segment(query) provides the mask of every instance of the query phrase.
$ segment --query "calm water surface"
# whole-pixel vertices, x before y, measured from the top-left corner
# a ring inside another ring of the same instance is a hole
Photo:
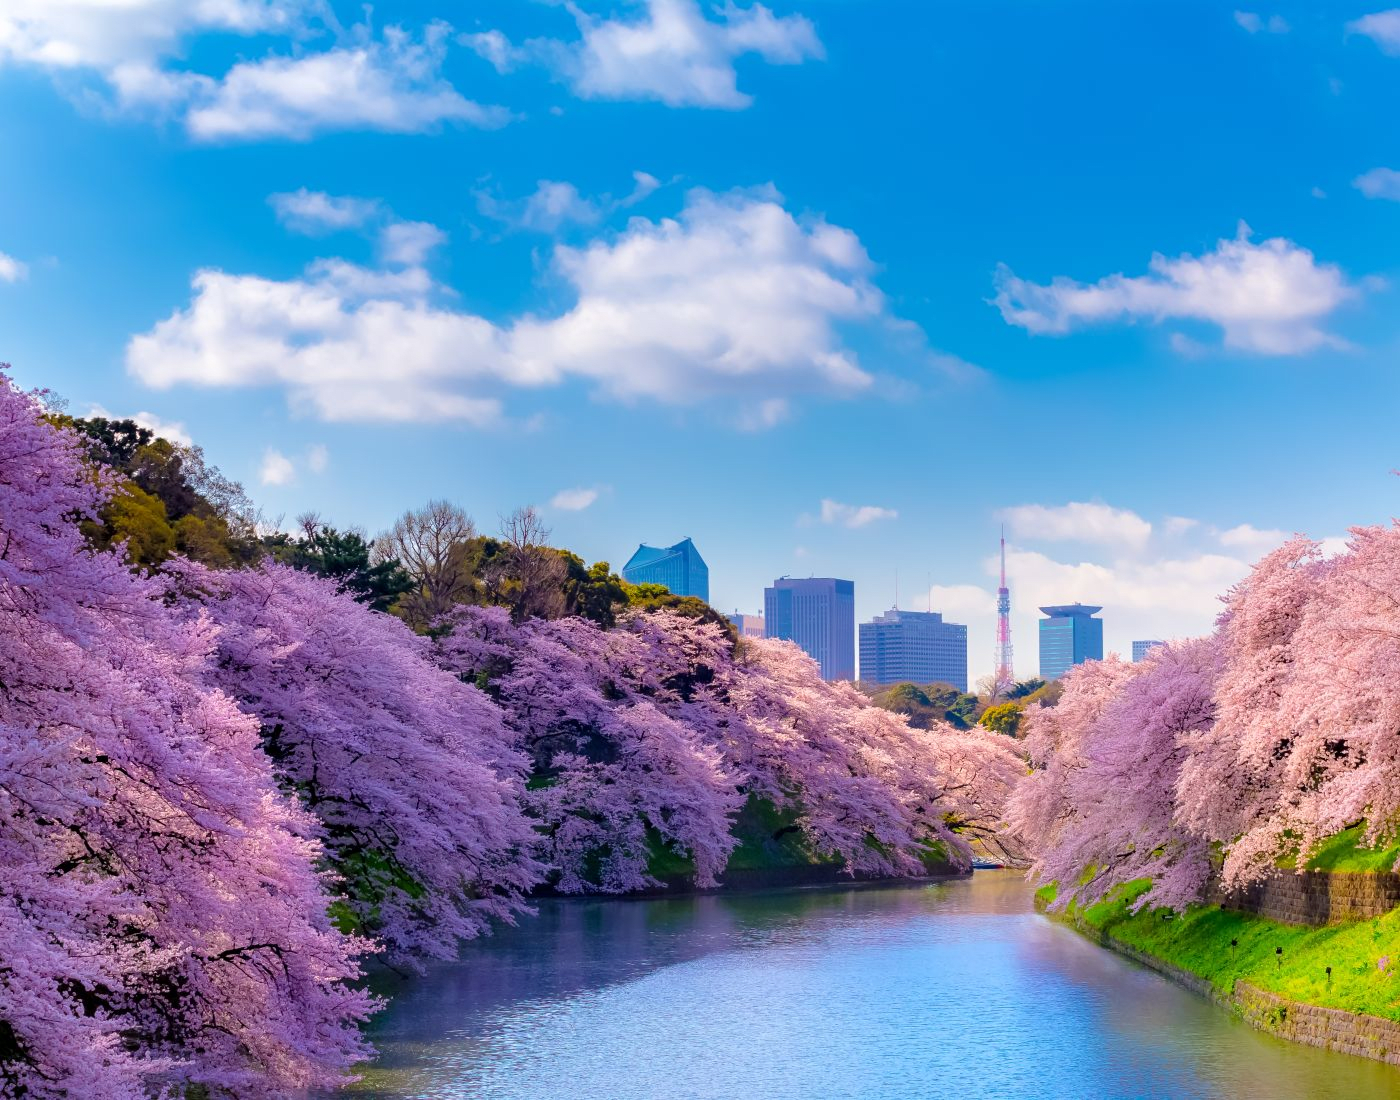
[[[544,902],[538,917],[469,947],[462,961],[405,985],[372,1030],[381,1058],[349,1097],[497,1100],[584,1100],[992,1097],[1214,1097],[1256,1100],[1359,1100],[1400,1096],[1400,1069],[1293,1045],[1259,1034],[1212,1005],[1032,912],[1029,889],[1010,872],[979,872],[971,879],[930,886],[792,892],[650,901]]]

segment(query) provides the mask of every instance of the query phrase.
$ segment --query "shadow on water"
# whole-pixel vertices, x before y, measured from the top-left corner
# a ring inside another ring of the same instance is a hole
[[[974,878],[927,885],[698,896],[646,901],[548,901],[535,918],[467,947],[461,960],[394,989],[395,1001],[372,1027],[381,1058],[346,1096],[488,1100],[799,1097],[1193,1097],[1363,1100],[1400,1095],[1400,1072],[1391,1067],[1292,1045],[1259,1034],[1212,1005],[1032,912],[1029,888],[1012,872],[979,872]]]

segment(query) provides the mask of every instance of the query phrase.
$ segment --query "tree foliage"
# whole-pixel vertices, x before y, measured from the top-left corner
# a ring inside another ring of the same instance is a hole
[[[499,539],[480,536],[463,512],[440,502],[406,517],[371,551],[362,537],[308,521],[301,536],[245,540],[239,489],[210,471],[195,448],[176,448],[127,422],[66,422],[0,377],[0,936],[0,1074],[4,1095],[49,1100],[198,1096],[262,1100],[336,1087],[367,1050],[358,1028],[377,1002],[358,987],[360,960],[375,954],[397,965],[454,956],[458,941],[525,913],[526,894],[547,878],[557,890],[622,892],[653,884],[657,852],[668,853],[702,885],[717,882],[734,851],[740,818],[770,822],[774,844],[801,836],[803,851],[862,875],[920,874],[932,852],[965,864],[974,839],[993,844],[1002,805],[1024,768],[1003,737],[934,723],[919,729],[845,685],[823,683],[813,662],[788,642],[743,642],[703,603],[623,581],[553,546],[530,509],[507,516]]]
[[[175,553],[219,568],[252,561],[259,553],[254,510],[242,487],[226,478],[206,460],[200,448],[171,443],[131,420],[87,419],[57,415],[54,422],[79,434],[91,462],[119,474],[119,487],[83,525],[89,540],[102,549],[124,543],[129,561],[147,567],[158,566]]]
[[[989,707],[983,712],[978,721],[979,725],[993,732],[1016,738],[1024,713],[1024,707],[1016,702],[1006,702]]]
[[[0,930],[0,1075],[23,1097],[134,1100],[162,1087],[197,1082],[225,1095],[271,1097],[339,1082],[342,1070],[366,1052],[355,1028],[373,1002],[351,988],[358,945],[332,928],[324,911],[310,818],[276,791],[269,762],[258,746],[257,725],[223,694],[205,686],[212,640],[207,622],[182,620],[167,610],[156,582],[133,575],[113,553],[86,548],[72,516],[94,522],[111,498],[115,475],[91,472],[75,434],[44,423],[38,404],[0,379]]]
[[[614,631],[578,617],[514,623],[503,609],[461,608],[437,644],[446,667],[485,684],[503,706],[516,746],[532,763],[527,805],[546,837],[545,858],[559,890],[621,892],[656,884],[647,867],[653,837],[693,863],[699,884],[713,885],[734,848],[733,819],[750,797],[796,811],[796,825],[815,854],[840,859],[853,874],[917,874],[922,851],[940,843],[954,861],[967,859],[969,838],[995,834],[1000,806],[1021,768],[1003,740],[978,732],[915,729],[903,718],[870,705],[853,687],[822,682],[816,664],[789,643],[750,640],[736,648],[727,628],[673,611],[628,612]]]
[[[1211,638],[1159,647],[1140,665],[1094,662],[1070,672],[1058,707],[1030,709],[1026,742],[1035,771],[1013,797],[1009,822],[1036,856],[1036,872],[1061,884],[1060,899],[1098,897],[1113,886],[1150,874],[1155,886],[1138,903],[1184,905],[1200,898],[1218,852],[1220,881],[1229,890],[1273,874],[1281,863],[1302,867],[1329,836],[1357,828],[1366,844],[1384,847],[1400,838],[1400,542],[1400,526],[1353,529],[1347,553],[1325,560],[1318,544],[1299,536],[1262,559],[1230,594]]]
[[[394,557],[374,556],[371,544],[357,531],[340,531],[324,524],[313,514],[301,517],[302,534],[298,538],[281,533],[263,538],[263,544],[277,561],[331,580],[339,590],[375,611],[388,612],[402,596],[414,589],[414,580]]]
[[[900,683],[885,688],[867,689],[875,705],[908,717],[911,724],[918,728],[928,729],[945,722],[957,729],[967,729],[976,724],[976,718],[981,705],[977,696],[967,694],[948,684],[938,683],[920,686],[910,683]]]
[[[178,571],[189,613],[207,613],[219,626],[213,682],[257,718],[276,773],[318,821],[318,832],[337,876],[337,910],[355,930],[374,936],[393,963],[412,965],[417,956],[454,957],[458,942],[486,931],[492,919],[512,919],[538,875],[530,854],[534,835],[519,810],[525,764],[508,747],[500,709],[477,688],[436,666],[423,639],[391,616],[366,609],[330,580],[269,562],[252,569],[216,572],[190,565]]]

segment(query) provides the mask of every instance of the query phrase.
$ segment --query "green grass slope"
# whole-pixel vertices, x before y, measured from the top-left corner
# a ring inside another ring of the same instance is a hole
[[[1150,886],[1144,879],[1117,890],[1103,903],[1083,908],[1071,907],[1067,914],[1104,935],[1209,981],[1218,992],[1228,997],[1238,979],[1296,1001],[1400,1020],[1400,908],[1376,920],[1314,928],[1286,925],[1255,916],[1202,905],[1176,916],[1166,909],[1130,913],[1129,904]],[[1036,892],[1044,902],[1054,900],[1053,885]]]

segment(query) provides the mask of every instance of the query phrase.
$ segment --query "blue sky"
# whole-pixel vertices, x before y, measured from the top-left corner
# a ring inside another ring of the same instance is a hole
[[[714,603],[752,611],[776,574],[852,577],[862,618],[901,601],[969,622],[973,677],[991,669],[993,558],[1000,523],[1009,531],[1018,672],[1035,671],[1035,605],[1076,599],[1104,604],[1108,646],[1205,630],[1220,592],[1288,531],[1330,539],[1393,514],[1400,305],[1400,11],[1372,4],[1040,3],[812,0],[736,3],[490,0],[360,6],[296,0],[4,0],[0,19],[0,352],[21,384],[57,389],[79,414],[95,407],[177,426],[284,523],[305,509],[374,534],[406,507],[446,495],[488,528],[518,503],[540,505],[559,543],[620,566],[637,543],[693,537],[710,563]]]

